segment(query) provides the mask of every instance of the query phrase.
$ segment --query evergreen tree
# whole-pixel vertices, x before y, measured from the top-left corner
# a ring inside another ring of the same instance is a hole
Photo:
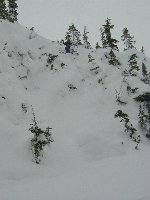
[[[117,59],[115,54],[111,48],[111,50],[109,54],[109,58],[110,56],[109,60],[109,64],[116,66],[116,65],[120,65],[120,63]]]
[[[139,122],[144,124],[141,124],[142,128],[145,128],[146,130],[146,137],[150,139],[150,93],[148,92],[143,93],[145,94],[139,95],[139,96],[134,98],[136,101],[141,102],[142,106],[143,104],[143,109],[141,112],[141,108],[140,106],[139,115],[139,120],[140,120]]]
[[[32,124],[30,124],[31,126],[29,129],[29,131],[33,134],[33,138],[31,140],[31,148],[33,156],[33,159],[36,164],[39,164],[41,161],[42,156],[43,158],[43,150],[45,146],[51,144],[49,143],[53,142],[53,140],[51,136],[52,135],[50,131],[52,128],[47,127],[45,131],[40,128],[39,127],[36,120],[34,110],[33,113],[33,117]],[[32,109],[33,111],[33,108]]]
[[[89,61],[87,62],[90,63],[91,61],[91,64],[94,60],[95,62],[95,60],[89,52],[88,57]]]
[[[137,135],[136,132],[137,130],[135,129],[130,121],[129,117],[125,112],[124,114],[122,110],[118,110],[114,116],[116,117],[114,118],[121,118],[121,121],[119,122],[124,122],[125,130],[123,131],[129,133],[130,138],[134,141],[137,142],[137,146],[135,147],[138,147],[138,145],[140,142],[140,135]]]
[[[73,24],[70,26],[69,27],[65,37],[65,40],[69,42],[75,46],[81,45],[82,44],[80,39],[81,35],[80,33],[76,28],[74,24]]]
[[[132,54],[129,59],[128,64],[129,62],[129,69],[130,67],[129,71],[130,75],[135,76],[136,76],[136,73],[133,71],[135,70],[139,71],[140,70],[138,65],[137,64],[137,59],[136,61],[137,55],[136,54]]]
[[[87,32],[86,25],[84,28],[83,39],[84,43],[83,44],[85,48],[90,49],[91,47],[90,43],[89,43],[87,34],[90,32]]]
[[[111,33],[111,29],[115,28],[113,27],[115,26],[111,24],[111,19],[109,19],[107,18],[105,22],[106,22],[106,24],[102,26],[104,27],[100,29],[101,33],[101,37],[102,43],[103,48],[105,48],[109,47],[115,50],[119,50],[117,44],[118,41],[116,39],[112,38]]]
[[[145,50],[143,46],[142,45],[141,51],[144,55],[145,51]]]
[[[107,46],[104,32],[104,28],[100,28],[101,36],[102,47],[105,48],[107,48]]]
[[[144,107],[145,106],[141,105],[139,107],[139,114],[138,115],[139,119],[139,123],[141,128],[146,130],[147,126],[147,116],[144,111],[145,111]]]
[[[122,39],[120,40],[124,41],[124,43],[126,47],[126,48],[123,49],[125,50],[132,49],[136,47],[134,46],[135,42],[134,39],[133,41],[134,37],[130,35],[127,28],[124,28],[123,31],[123,35],[121,37]]]
[[[101,48],[99,44],[98,43],[97,41],[95,49],[96,48],[97,49]]]
[[[148,75],[146,66],[143,62],[142,64],[142,74],[144,78]]]
[[[17,0],[8,0],[9,14],[8,12],[9,17],[8,15],[8,20],[13,23],[16,21],[17,21],[17,15],[18,15],[17,11],[18,5],[17,4]]]
[[[7,19],[7,13],[5,0],[0,0],[0,19]]]
[[[146,84],[150,84],[150,71],[148,74],[147,68],[145,64],[145,63],[142,62],[142,73],[143,77],[142,81]]]

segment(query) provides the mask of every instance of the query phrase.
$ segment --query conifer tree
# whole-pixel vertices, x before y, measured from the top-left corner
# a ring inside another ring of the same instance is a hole
[[[100,28],[101,36],[102,47],[105,48],[107,48],[107,46],[104,32],[104,28]]]
[[[80,33],[76,28],[74,24],[73,24],[70,26],[69,27],[65,37],[65,40],[69,42],[75,46],[81,45],[82,44],[80,39],[81,35]]]
[[[9,14],[8,19],[8,20],[13,23],[16,21],[17,21],[17,15],[18,15],[17,11],[18,5],[17,4],[17,0],[8,0],[8,5],[9,9],[8,16]]]
[[[136,73],[133,71],[135,70],[139,71],[140,70],[138,64],[137,66],[137,62],[136,58],[137,60],[137,55],[136,54],[132,54],[129,59],[128,64],[129,62],[129,69],[130,67],[129,71],[130,75],[135,76],[136,76]]]
[[[89,52],[88,57],[89,60],[88,63],[92,62],[91,63],[95,60],[91,54]]]
[[[101,48],[99,44],[98,43],[97,41],[95,49],[96,48],[97,49]]]
[[[142,81],[146,84],[150,84],[150,71],[148,74],[147,68],[145,64],[145,63],[142,62],[142,73],[143,77]]]
[[[123,35],[121,37],[122,39],[120,40],[124,41],[124,43],[126,47],[126,48],[123,49],[126,50],[135,48],[134,44],[135,46],[135,42],[134,39],[133,41],[134,37],[130,35],[128,30],[129,29],[125,28],[123,30]]]
[[[148,75],[147,70],[145,63],[142,63],[142,74],[144,78]]]
[[[86,25],[84,28],[83,39],[84,43],[83,44],[85,48],[90,49],[91,47],[90,43],[89,43],[87,34],[90,32],[87,32]]]
[[[7,19],[7,13],[5,0],[0,0],[0,19]]]
[[[31,125],[30,123],[31,127],[30,126],[29,131],[33,134],[33,138],[31,140],[31,148],[33,156],[33,161],[37,164],[39,164],[41,161],[42,156],[43,158],[43,148],[47,145],[49,145],[52,141],[53,143],[53,140],[51,136],[51,132],[50,132],[52,128],[47,127],[45,131],[40,128],[39,127],[36,120],[35,115],[33,108],[32,107],[33,113],[33,119]]]
[[[146,129],[147,127],[147,116],[144,111],[145,111],[144,106],[145,105],[140,105],[139,108],[139,115],[138,113],[140,127],[143,129]]]
[[[115,50],[119,50],[117,44],[118,41],[116,39],[112,38],[111,33],[111,29],[115,28],[113,27],[115,26],[111,24],[111,19],[109,19],[107,18],[105,22],[106,22],[106,24],[102,26],[104,27],[100,29],[101,33],[101,37],[102,43],[103,48],[105,48],[109,47]]]
[[[143,107],[141,112],[141,108],[140,106],[139,115],[139,120],[140,120],[139,122],[144,124],[141,124],[142,127],[144,125],[143,129],[144,127],[146,130],[146,137],[150,139],[150,93],[148,92],[143,93],[145,94],[139,95],[140,96],[133,98],[137,101],[141,103]]]
[[[121,118],[121,121],[119,122],[124,122],[125,129],[124,132],[128,132],[130,137],[133,141],[137,142],[137,146],[135,147],[138,147],[138,145],[140,142],[140,135],[137,135],[136,132],[137,130],[135,129],[130,121],[129,117],[125,112],[124,114],[122,110],[118,110],[114,116],[116,117],[114,118]]]
[[[116,65],[120,65],[120,63],[117,59],[115,54],[113,50],[111,49],[110,53],[109,54],[109,58],[110,56],[109,60],[109,64],[116,66]]]
[[[145,50],[143,46],[142,45],[141,51],[144,55],[145,51]]]

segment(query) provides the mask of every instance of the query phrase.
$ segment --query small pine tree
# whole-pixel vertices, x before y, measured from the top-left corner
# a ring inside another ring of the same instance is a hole
[[[147,113],[148,114],[147,117],[148,128],[147,131],[147,137],[148,135],[150,139],[150,98],[146,105]]]
[[[150,94],[149,92],[145,92],[144,94],[137,96],[139,97],[134,98],[134,99],[144,105],[143,106],[142,109],[143,107],[142,111],[140,106],[139,119],[140,121],[138,122],[143,123],[143,119],[145,124],[146,125],[144,125],[146,129],[146,137],[150,139]],[[142,125],[143,127],[143,124]]]
[[[66,31],[65,40],[68,41],[70,43],[72,43],[72,35],[73,35],[73,40],[74,38],[74,34],[72,34],[71,36],[71,34],[69,28],[67,32]]]
[[[136,72],[135,74],[134,70],[139,71],[140,70],[138,64],[137,66],[137,62],[136,58],[137,60],[137,55],[136,54],[132,54],[129,59],[128,61],[129,65],[128,63],[129,67],[129,74],[133,76],[136,76]]]
[[[33,112],[33,123],[32,123],[30,128],[29,129],[30,132],[34,135],[32,139],[31,140],[31,148],[33,156],[34,161],[37,165],[38,164],[41,162],[41,158],[43,155],[43,149],[44,147],[52,142],[53,142],[53,140],[51,136],[50,130],[52,129],[50,128],[48,126],[44,132],[41,128],[38,127],[37,122],[36,120],[34,110]]]
[[[96,48],[97,49],[101,48],[99,44],[98,43],[97,41],[95,49]]]
[[[145,50],[143,46],[142,45],[141,51],[144,55],[145,51]]]
[[[53,63],[58,56],[59,55],[55,55],[49,54],[47,60],[46,68],[47,66],[48,68],[50,65],[50,69],[53,70],[54,68],[54,64]]]
[[[80,39],[81,35],[80,33],[76,28],[74,24],[70,25],[72,26],[69,26],[68,30],[65,36],[65,40],[69,42],[75,46],[78,46],[82,44]]]
[[[100,28],[101,36],[102,47],[105,48],[107,48],[107,45],[105,37],[104,28]]]
[[[8,20],[13,23],[17,21],[17,17],[18,13],[17,11],[18,5],[17,4],[17,0],[8,0],[8,5],[9,9],[8,14]]]
[[[0,0],[0,19],[7,19],[7,13],[5,0]]]
[[[88,53],[88,59],[89,59],[88,63],[95,61],[95,60],[90,53],[89,55]]]
[[[111,51],[109,53],[109,58],[110,56],[109,63],[110,64],[116,66],[117,65],[121,65],[117,58],[116,57],[116,56],[113,50],[111,48]]]
[[[139,89],[137,88],[130,88],[132,87],[128,84],[130,83],[127,83],[127,88],[126,88],[129,96],[130,93],[134,93],[132,94],[137,93],[135,92]]]
[[[140,135],[137,136],[136,132],[137,130],[135,129],[130,121],[129,117],[125,112],[124,114],[122,110],[118,110],[114,116],[116,118],[121,118],[121,121],[119,122],[124,122],[125,130],[123,131],[129,133],[130,138],[135,142],[137,143],[137,147],[140,142]]]
[[[147,71],[146,66],[143,62],[142,65],[142,74],[144,78],[148,75]]]
[[[113,27],[115,26],[111,24],[111,19],[109,19],[107,18],[105,22],[106,22],[106,24],[102,26],[104,27],[100,29],[101,33],[101,37],[102,43],[103,48],[105,48],[109,47],[113,49],[118,51],[119,50],[117,45],[118,41],[116,39],[112,38],[111,33],[111,29],[115,28]]]
[[[122,39],[120,40],[124,41],[124,43],[126,47],[126,48],[123,49],[125,50],[131,49],[135,48],[134,44],[135,46],[135,42],[134,39],[133,41],[134,37],[130,35],[127,28],[124,28],[123,31],[123,35],[121,37]]]
[[[146,129],[147,127],[147,115],[145,115],[144,108],[144,106],[140,105],[139,108],[139,115],[138,113],[140,127],[143,129]]]
[[[86,25],[84,28],[83,39],[84,43],[83,44],[85,48],[90,49],[91,47],[90,43],[89,43],[87,34],[90,32],[87,32]]]

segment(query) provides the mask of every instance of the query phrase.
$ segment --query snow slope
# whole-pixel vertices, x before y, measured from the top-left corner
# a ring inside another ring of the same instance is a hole
[[[139,88],[135,94],[128,95],[126,88],[126,84],[123,80],[122,72],[127,66],[127,62],[132,52],[138,54],[138,63],[141,67],[142,62],[146,60],[148,70],[150,70],[150,60],[142,53],[135,50],[123,52],[116,52],[116,54],[122,64],[119,68],[115,66],[108,65],[108,62],[104,55],[107,51],[103,49],[96,50],[80,47],[76,49],[78,54],[64,54],[64,46],[58,43],[47,40],[37,35],[31,30],[26,29],[18,24],[12,24],[1,20],[0,25],[0,122],[1,129],[0,134],[0,200],[45,200],[49,199],[56,200],[100,200],[150,200],[150,192],[149,188],[150,180],[150,160],[149,156],[150,150],[149,140],[145,137],[138,124],[138,103],[132,99],[145,91],[150,91],[149,85],[141,81],[142,76],[141,69],[134,78],[130,76],[126,78],[132,87],[138,87]],[[33,118],[31,104],[34,109],[35,115],[39,126],[44,129],[48,126],[52,127],[52,132],[54,141],[50,146],[45,149],[41,164],[38,165],[32,162],[32,154],[30,148],[30,141],[33,135],[28,131]],[[128,114],[142,141],[139,145],[139,149],[135,150],[136,143],[131,140],[128,135],[124,133],[124,126],[113,116],[119,108]],[[120,105],[116,102],[115,91],[121,91],[122,98],[128,103],[125,105]],[[53,64],[53,70],[51,70],[51,64],[47,64],[48,54],[58,55]],[[91,63],[88,58],[89,52],[95,60]],[[72,84],[78,89],[69,89],[68,84]],[[99,65],[98,70],[89,70]],[[27,112],[23,109],[23,105],[25,105]]]

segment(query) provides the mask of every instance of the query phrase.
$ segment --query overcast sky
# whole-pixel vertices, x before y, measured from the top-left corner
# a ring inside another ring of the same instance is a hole
[[[68,26],[74,23],[78,30],[82,33],[84,26],[87,26],[88,31],[90,32],[89,37],[91,43],[95,48],[95,43],[100,41],[100,37],[99,28],[105,23],[105,19],[108,17],[112,19],[112,22],[115,26],[113,33],[112,33],[115,38],[119,40],[122,33],[122,29],[126,26],[129,30],[130,34],[134,36],[137,42],[137,46],[140,50],[142,45],[145,47],[147,56],[150,56],[150,17],[150,0],[18,0],[19,12],[18,18],[20,23],[25,26],[29,27],[35,27],[35,30],[41,35],[51,40],[57,40],[64,39],[65,33],[67,30]]]

